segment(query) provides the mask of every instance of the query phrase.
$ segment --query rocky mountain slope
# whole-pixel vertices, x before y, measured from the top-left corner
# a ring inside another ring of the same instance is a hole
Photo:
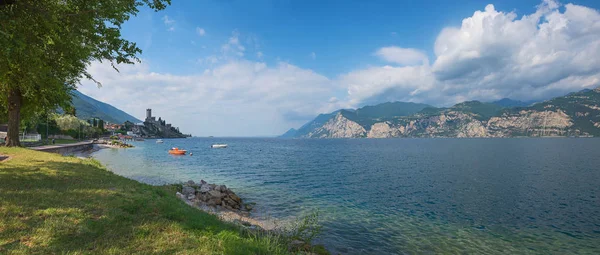
[[[425,105],[406,103],[389,103],[361,108],[354,111],[350,110],[341,110],[328,114],[323,114],[302,127],[303,133],[295,132],[293,137],[316,138],[358,138],[362,137],[373,138],[408,137],[504,137],[527,136],[600,136],[600,88],[593,90],[585,90],[531,105],[526,107],[504,107],[495,103],[484,103],[476,101],[469,101],[457,104],[448,108],[438,108]]]

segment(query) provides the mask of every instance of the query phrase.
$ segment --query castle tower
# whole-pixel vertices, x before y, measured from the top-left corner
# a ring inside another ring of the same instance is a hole
[[[151,113],[151,109],[148,108],[146,111],[146,120],[147,120],[151,119],[152,115]]]

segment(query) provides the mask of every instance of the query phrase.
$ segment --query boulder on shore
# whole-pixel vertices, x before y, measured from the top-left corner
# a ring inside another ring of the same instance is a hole
[[[187,197],[188,195],[193,194],[195,193],[195,189],[193,187],[185,186],[183,188],[182,186],[182,190],[181,193]]]
[[[204,205],[212,207],[221,207],[230,210],[236,210],[238,211],[244,208],[248,211],[252,209],[252,205],[243,206],[242,199],[224,185],[209,184],[202,179],[198,184],[191,180],[183,184],[181,193],[177,192],[179,198],[197,205]]]

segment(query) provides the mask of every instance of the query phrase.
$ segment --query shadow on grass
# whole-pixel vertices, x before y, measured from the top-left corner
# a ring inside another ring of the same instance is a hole
[[[170,254],[179,252],[209,254],[266,254],[281,253],[280,247],[276,247],[267,240],[262,240],[244,235],[234,226],[220,221],[214,216],[199,211],[186,205],[178,199],[166,187],[157,187],[139,183],[116,175],[102,168],[95,161],[54,156],[58,160],[12,160],[0,166],[0,253],[77,253],[81,252],[104,253],[139,253]]]

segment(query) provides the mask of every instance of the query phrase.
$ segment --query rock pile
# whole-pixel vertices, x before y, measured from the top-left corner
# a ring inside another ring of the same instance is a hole
[[[197,205],[203,205],[217,207],[222,207],[222,208],[234,211],[250,211],[252,208],[251,204],[245,206],[240,197],[224,185],[209,184],[202,179],[199,184],[189,179],[189,181],[183,184],[181,192],[177,192],[177,196],[185,200],[192,202]]]

